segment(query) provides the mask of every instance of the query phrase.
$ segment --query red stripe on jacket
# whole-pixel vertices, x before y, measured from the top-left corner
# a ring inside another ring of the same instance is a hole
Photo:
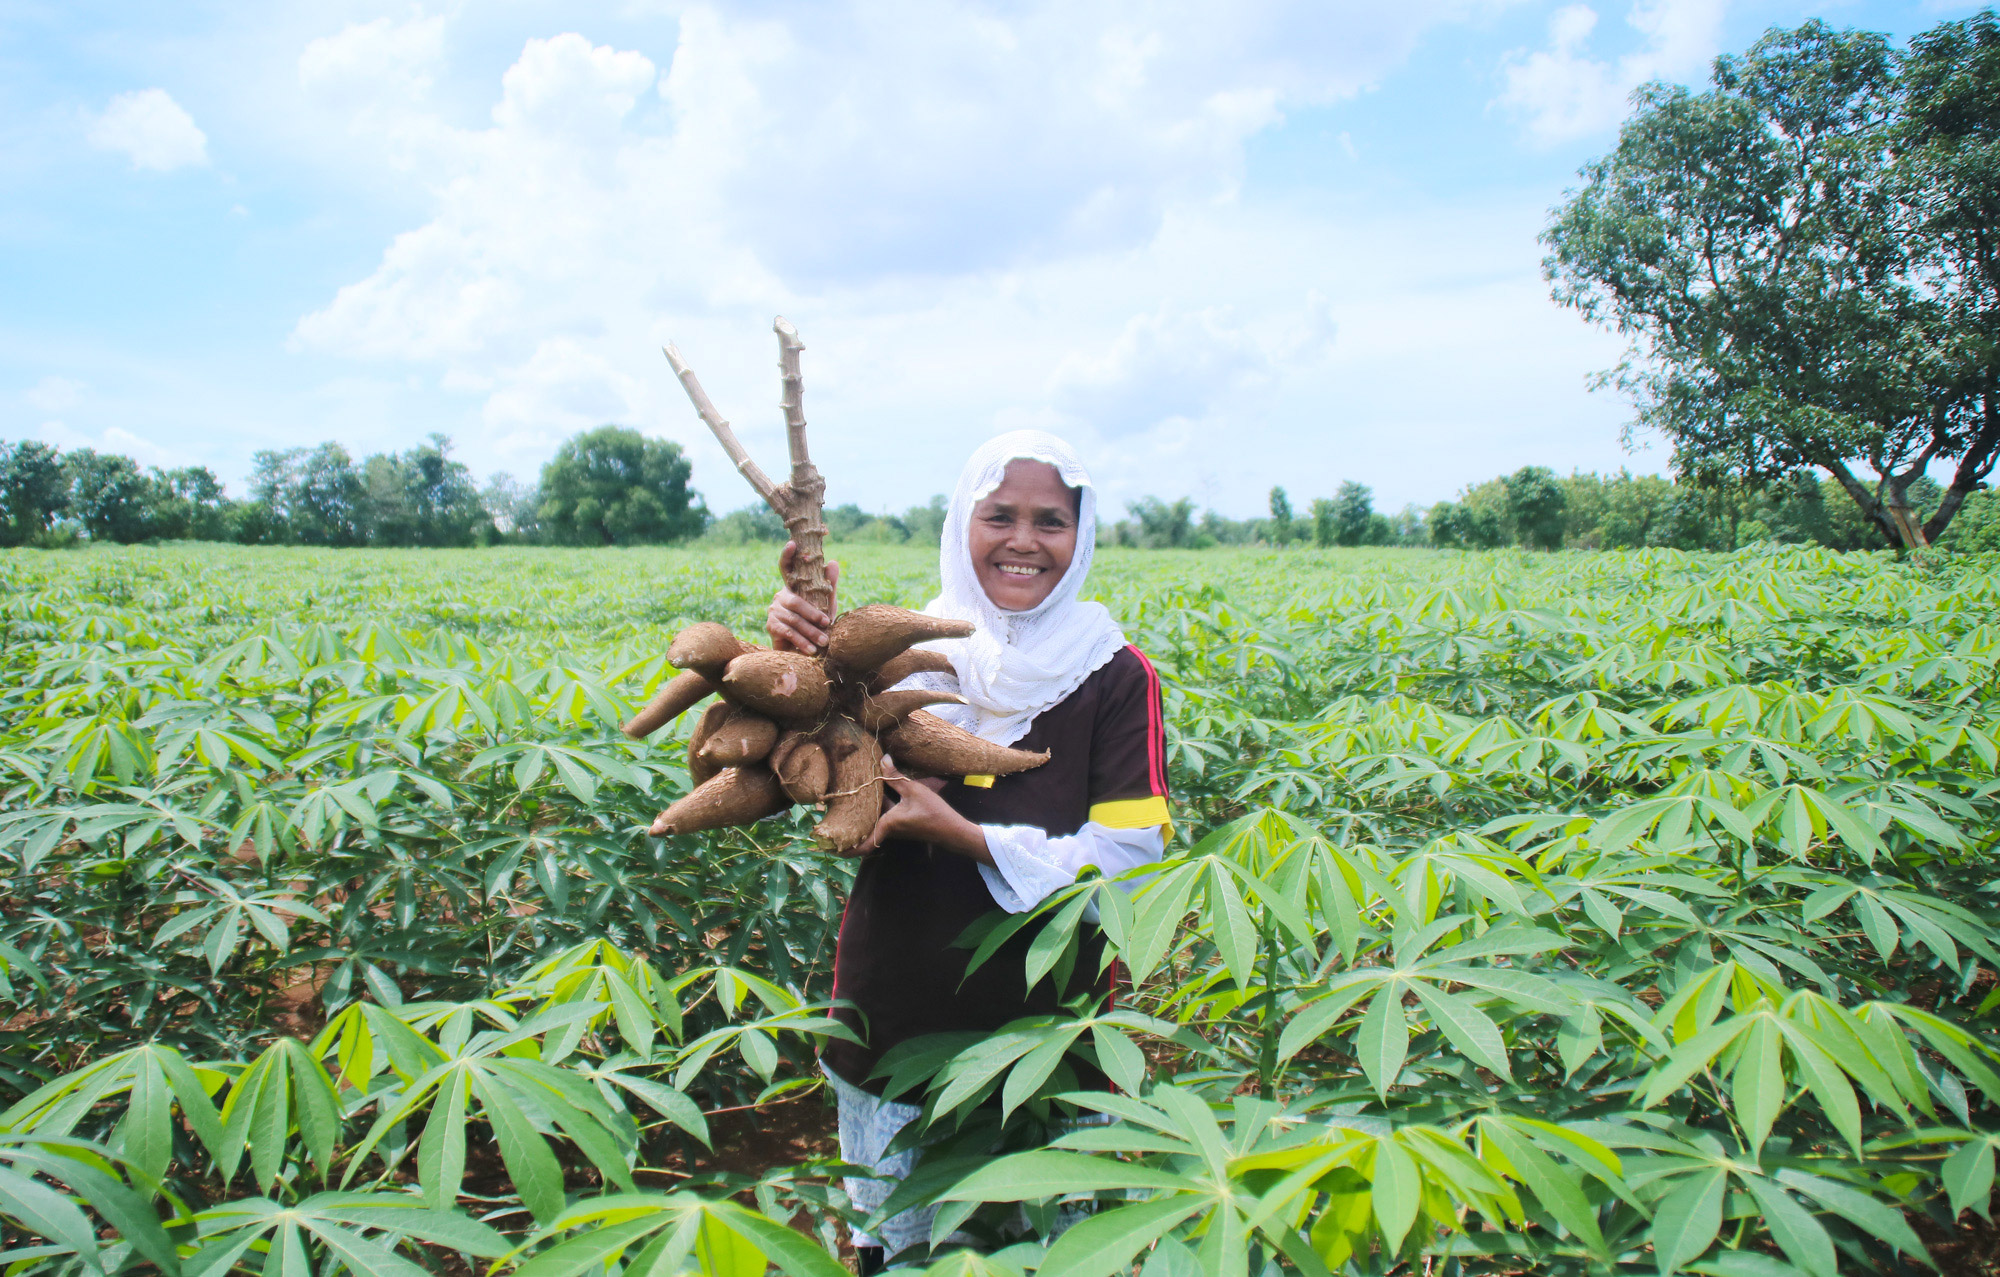
[[[1164,756],[1164,732],[1162,714],[1162,694],[1159,676],[1150,661],[1140,649],[1128,644],[1128,650],[1137,658],[1146,674],[1148,686],[1148,738],[1149,779],[1154,795],[1164,797],[1168,794]]]

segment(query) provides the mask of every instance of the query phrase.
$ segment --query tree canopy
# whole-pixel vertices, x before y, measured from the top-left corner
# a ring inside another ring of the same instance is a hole
[[[1551,469],[1538,466],[1526,466],[1503,479],[1508,514],[1526,544],[1541,549],[1554,550],[1562,548],[1565,527],[1563,519],[1568,497]]]
[[[26,441],[10,445],[0,444],[0,545],[21,545],[50,530],[56,516],[67,507],[69,481],[57,449],[44,443]]]
[[[1543,237],[1555,300],[1632,339],[1627,361],[1604,375],[1635,397],[1638,426],[1656,428],[1673,443],[1676,473],[1697,483],[1769,483],[1810,467],[1826,471],[1892,542],[1920,548],[1941,536],[1967,495],[1985,484],[2000,446],[2000,354],[1996,354],[1994,214],[2000,207],[2000,43],[1991,12],[1921,35],[1904,56],[1874,33],[1838,31],[1819,21],[1770,33],[1740,57],[1719,57],[1707,92],[1656,83],[1640,89],[1615,151],[1583,169],[1584,185],[1557,210]],[[1957,462],[1949,484],[1928,521],[1918,520],[1909,492],[1933,463]]]
[[[595,545],[671,542],[701,534],[708,521],[706,505],[687,487],[692,468],[676,442],[649,438],[632,429],[608,425],[568,439],[542,470],[539,520],[547,538],[560,544]]]

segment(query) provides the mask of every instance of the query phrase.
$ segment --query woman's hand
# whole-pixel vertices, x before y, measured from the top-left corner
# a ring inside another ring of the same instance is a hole
[[[903,776],[896,769],[892,759],[885,755],[882,761],[882,777],[896,795],[898,800],[883,813],[870,835],[847,854],[854,856],[866,855],[891,838],[930,843],[986,864],[993,864],[982,829],[952,808],[941,796],[942,780],[919,781]]]
[[[818,655],[828,642],[827,628],[834,618],[787,587],[776,594],[767,614],[767,631],[775,649],[796,651],[809,655]],[[780,564],[781,572],[789,572],[797,553],[796,543],[788,540],[781,554]],[[839,562],[828,560],[825,565],[829,587],[837,586],[840,570]],[[837,595],[832,610],[838,615]]]

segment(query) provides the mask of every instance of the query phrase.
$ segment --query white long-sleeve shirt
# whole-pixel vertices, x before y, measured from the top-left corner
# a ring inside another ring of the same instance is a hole
[[[981,876],[997,904],[1010,913],[1030,911],[1049,895],[1074,883],[1086,866],[1094,866],[1108,878],[1138,866],[1159,863],[1164,853],[1163,826],[1114,830],[1096,822],[1087,822],[1073,835],[1052,837],[1038,827],[1015,825],[981,825],[994,865],[979,865]],[[1091,921],[1096,921],[1094,905],[1086,911]]]

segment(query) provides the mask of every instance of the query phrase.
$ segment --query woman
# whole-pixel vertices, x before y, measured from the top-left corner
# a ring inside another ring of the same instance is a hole
[[[1093,865],[1107,875],[1160,860],[1169,825],[1158,676],[1101,605],[1078,600],[1094,551],[1097,503],[1087,473],[1069,445],[1041,431],[1018,431],[995,438],[975,451],[959,479],[940,538],[941,593],[924,611],[976,623],[972,637],[929,644],[950,656],[954,675],[916,675],[908,684],[958,692],[969,703],[932,710],[993,743],[1051,753],[1047,764],[1011,776],[915,781],[883,765],[896,801],[852,854],[863,856],[843,919],[836,960],[835,993],[859,1009],[841,1013],[868,1045],[831,1042],[821,1058],[838,1096],[842,1159],[896,1178],[909,1174],[915,1154],[881,1152],[920,1109],[880,1097],[882,1079],[870,1076],[883,1054],[904,1041],[930,1033],[995,1030],[1015,1018],[1054,1010],[1062,998],[1049,980],[1025,990],[1026,931],[967,977],[968,952],[951,946],[968,925],[995,907],[1025,912]],[[767,628],[776,646],[816,652],[824,645],[831,618],[787,589],[771,605]],[[880,1239],[857,1233],[865,1274],[908,1246],[927,1242],[931,1212],[912,1211],[889,1220]],[[894,1185],[891,1180],[850,1180],[848,1193],[865,1210],[879,1206]],[[1086,952],[1077,966],[1082,982],[1096,971],[1096,952]]]

